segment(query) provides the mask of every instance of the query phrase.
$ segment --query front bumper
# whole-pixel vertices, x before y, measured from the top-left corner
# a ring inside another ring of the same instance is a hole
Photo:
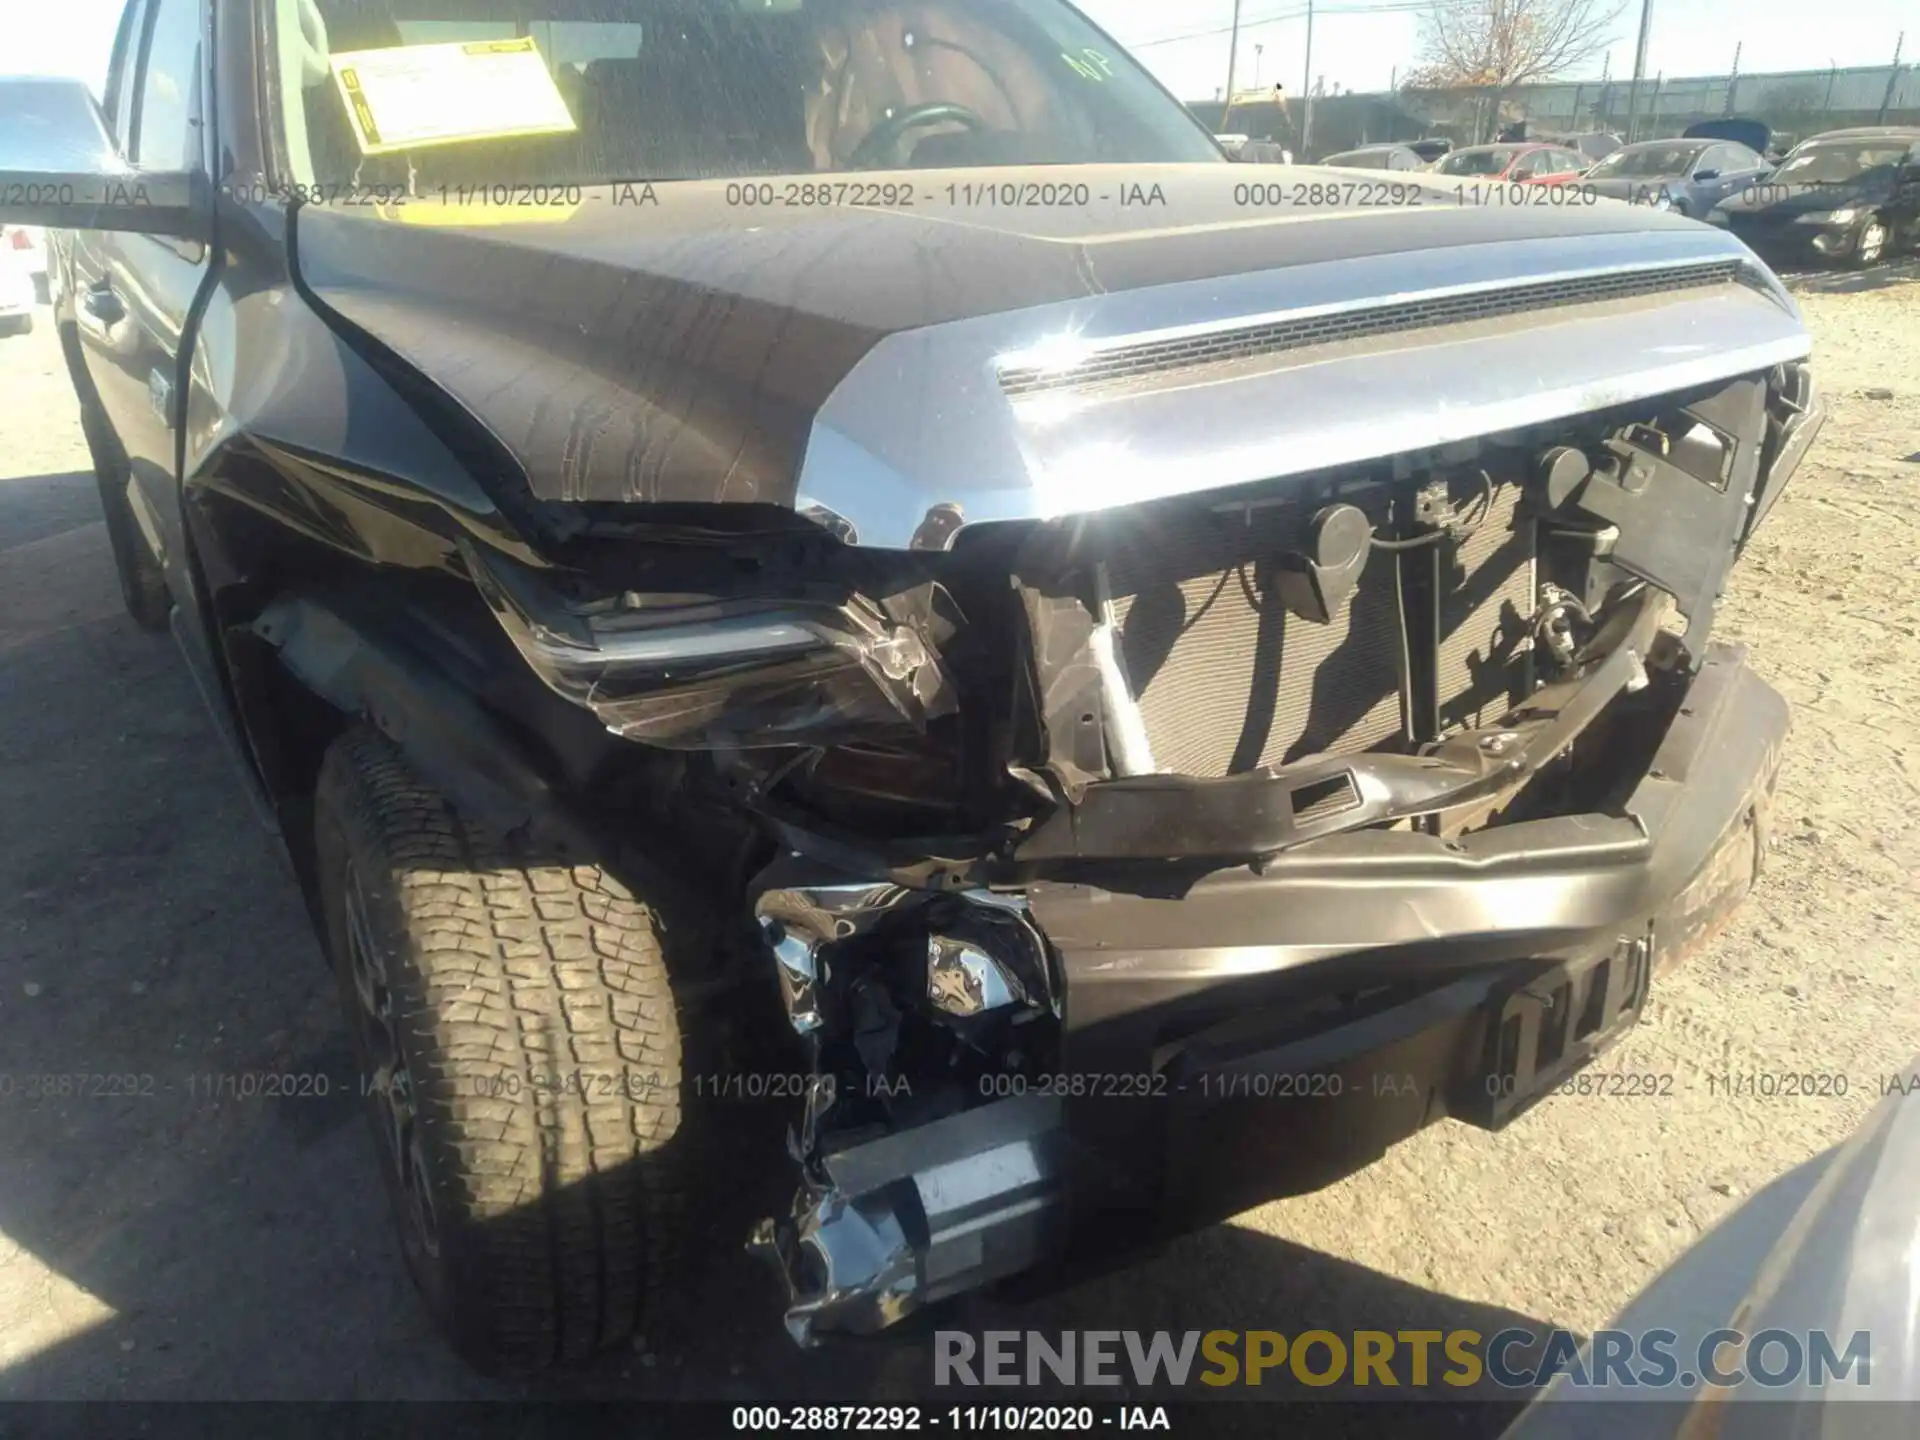
[[[1865,221],[1864,217],[1841,225],[1788,223],[1743,227],[1736,224],[1729,227],[1738,238],[1770,265],[1813,265],[1834,263],[1854,254]]]
[[[1280,1193],[1317,1187],[1366,1163],[1395,1141],[1446,1114],[1488,1127],[1504,1124],[1634,1023],[1654,975],[1698,947],[1749,890],[1767,847],[1768,809],[1787,725],[1785,701],[1747,668],[1740,649],[1715,644],[1689,682],[1630,795],[1606,811],[1501,824],[1453,839],[1403,830],[1369,830],[1307,841],[1261,863],[1218,870],[1189,884],[1040,881],[1027,889],[1028,911],[1060,967],[1065,1025],[1058,1082],[887,1138],[822,1155],[823,1183],[765,1236],[793,1290],[788,1326],[805,1342],[816,1328],[876,1330],[933,1299],[1066,1257],[1124,1249],[1157,1233],[1203,1224]]]
[[[1169,1107],[1067,1102],[1082,1194],[1108,1191],[1189,1224],[1223,1216],[1272,1193],[1269,1181],[1283,1171],[1310,1187],[1351,1169],[1422,1125],[1447,1114],[1485,1125],[1501,1125],[1633,1019],[1648,978],[1693,950],[1747,893],[1766,848],[1768,807],[1787,724],[1786,702],[1747,668],[1738,648],[1711,646],[1641,778],[1616,813],[1566,815],[1488,828],[1450,841],[1404,831],[1357,833],[1302,847],[1265,867],[1210,875],[1177,899],[1117,894],[1082,886],[1036,886],[1033,914],[1061,956],[1069,1005],[1067,1071],[1123,1074],[1147,1060],[1176,1078]],[[1564,982],[1568,992],[1509,1034],[1517,996],[1549,995]],[[1275,1104],[1273,1076],[1301,1076]],[[1594,998],[1595,983],[1620,992]]]

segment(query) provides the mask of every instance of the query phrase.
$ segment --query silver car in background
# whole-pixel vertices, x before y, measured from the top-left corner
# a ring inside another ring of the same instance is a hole
[[[42,232],[36,227],[0,226],[0,333],[26,333],[32,329],[35,305],[45,300],[47,279],[46,252]]]
[[[1709,1436],[1780,1440],[1803,1436],[1834,1440],[1913,1434],[1913,1405],[1920,1391],[1920,1056],[1900,1073],[1880,1078],[1881,1101],[1846,1142],[1796,1168],[1750,1198],[1678,1259],[1609,1323],[1609,1329],[1644,1335],[1658,1327],[1674,1333],[1676,1354],[1692,1354],[1724,1328],[1756,1337],[1770,1331],[1826,1335],[1837,1350],[1864,1331],[1870,1360],[1823,1384],[1804,1375],[1778,1386],[1752,1380],[1719,1388],[1609,1387],[1583,1392],[1562,1370],[1506,1431],[1501,1440],[1696,1440]]]
[[[1600,197],[1625,200],[1698,218],[1707,215],[1715,205],[1771,174],[1773,167],[1761,154],[1736,141],[1682,138],[1641,142],[1614,150],[1585,173],[1581,183]]]

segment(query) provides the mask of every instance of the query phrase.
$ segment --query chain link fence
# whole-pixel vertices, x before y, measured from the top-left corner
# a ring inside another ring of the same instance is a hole
[[[1481,89],[1433,90],[1315,95],[1307,144],[1300,143],[1306,102],[1296,95],[1286,104],[1236,102],[1228,115],[1219,102],[1199,102],[1189,107],[1208,126],[1290,145],[1303,160],[1375,142],[1443,135],[1462,145],[1517,132],[1533,139],[1600,131],[1628,137],[1631,83],[1609,78],[1523,86],[1504,93]],[[1828,130],[1868,124],[1920,124],[1920,67],[1906,64],[1644,79],[1634,104],[1633,140],[1675,137],[1696,121],[1733,115],[1766,121],[1782,145]]]

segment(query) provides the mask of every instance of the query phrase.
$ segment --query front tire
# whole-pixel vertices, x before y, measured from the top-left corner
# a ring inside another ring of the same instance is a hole
[[[1885,255],[1890,234],[1887,223],[1878,215],[1869,218],[1863,226],[1855,245],[1852,260],[1855,267],[1863,269],[1878,263]]]
[[[660,1289],[683,1218],[678,1173],[681,1049],[679,1022],[651,910],[597,866],[533,863],[461,818],[380,734],[357,726],[326,752],[315,797],[316,860],[327,942],[359,1061],[362,1087],[407,1264],[434,1317],[464,1359],[489,1374],[525,1374],[586,1356],[633,1334],[650,1291]]]

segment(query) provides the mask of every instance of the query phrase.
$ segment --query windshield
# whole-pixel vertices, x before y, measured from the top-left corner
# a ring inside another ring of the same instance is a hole
[[[1677,176],[1690,175],[1705,147],[1701,145],[1664,145],[1619,150],[1603,159],[1589,171],[1589,178],[1611,178]]]
[[[1062,0],[275,0],[280,73],[299,80],[283,86],[288,147],[297,180],[331,186],[573,184],[986,165],[1226,161],[1203,128],[1116,44]]]
[[[1897,166],[1909,151],[1905,140],[1870,142],[1833,142],[1804,145],[1787,157],[1773,175],[1772,181],[1794,184],[1828,184],[1852,182],[1872,171]]]
[[[1465,176],[1489,176],[1503,174],[1519,152],[1513,147],[1487,147],[1455,151],[1442,159],[1437,168],[1438,173]]]

